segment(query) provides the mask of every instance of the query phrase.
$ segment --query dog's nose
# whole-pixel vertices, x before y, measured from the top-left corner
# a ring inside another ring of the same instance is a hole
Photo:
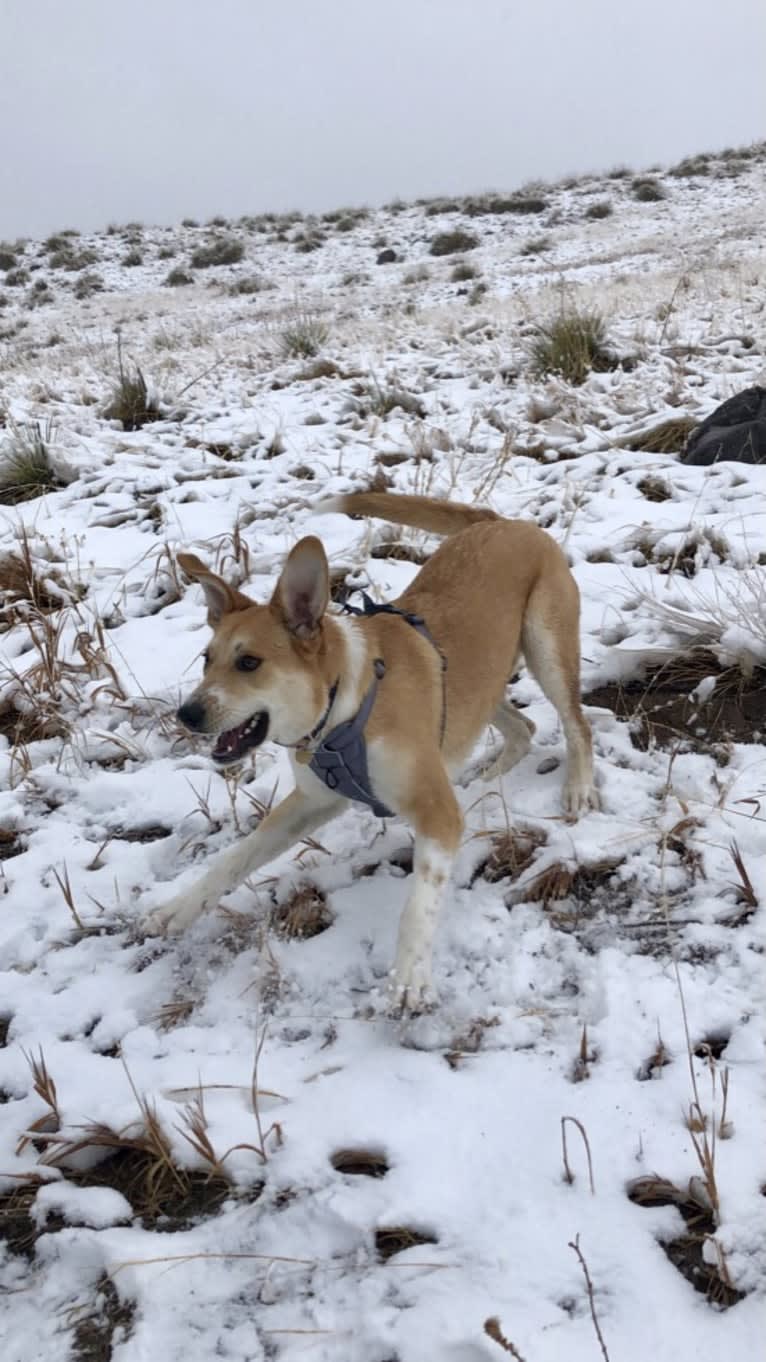
[[[203,728],[205,716],[205,707],[202,702],[193,700],[185,703],[177,710],[177,718],[184,726],[193,731],[199,731]]]

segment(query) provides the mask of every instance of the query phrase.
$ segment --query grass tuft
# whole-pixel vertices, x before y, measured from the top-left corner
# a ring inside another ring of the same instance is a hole
[[[110,400],[102,413],[107,419],[120,421],[125,431],[135,431],[147,424],[161,419],[161,413],[155,401],[148,396],[147,384],[140,368],[137,364],[131,374],[124,365],[121,345],[118,340],[118,379]]]
[[[532,365],[535,376],[559,375],[573,385],[580,386],[591,371],[602,372],[615,368],[616,361],[607,348],[605,323],[600,313],[595,309],[581,310],[572,307],[564,309],[550,322],[537,328],[537,335],[532,345],[531,354]]]
[[[279,347],[283,357],[311,359],[316,357],[329,338],[329,328],[326,322],[316,315],[308,312],[296,312],[293,316],[282,328],[279,334]]]
[[[44,428],[36,422],[11,427],[10,435],[0,450],[0,504],[16,505],[56,490],[64,485],[55,472],[48,448],[53,435],[53,426],[49,423]]]
[[[186,270],[178,265],[170,270],[164,281],[166,287],[178,287],[191,284],[193,280]]]

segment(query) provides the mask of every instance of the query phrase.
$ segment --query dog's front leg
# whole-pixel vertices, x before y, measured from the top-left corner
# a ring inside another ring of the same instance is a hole
[[[420,1011],[431,1003],[431,964],[434,938],[439,914],[462,830],[462,817],[447,775],[444,771],[437,790],[431,789],[426,796],[425,811],[419,818],[417,806],[413,811],[416,836],[414,859],[414,883],[400,920],[396,959],[391,981],[392,1007],[398,1013]]]
[[[149,934],[180,933],[208,908],[216,906],[222,896],[232,891],[259,867],[273,860],[301,838],[308,835],[339,813],[347,801],[341,799],[315,798],[296,787],[271,813],[266,816],[254,831],[215,858],[209,869],[198,881],[152,912],[144,923]]]

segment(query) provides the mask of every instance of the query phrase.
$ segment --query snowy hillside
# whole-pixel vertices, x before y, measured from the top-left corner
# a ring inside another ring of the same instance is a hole
[[[0,246],[0,858],[0,1333],[3,1362],[306,1359],[310,1362],[588,1362],[753,1360],[762,1348],[766,1285],[766,1189],[764,1035],[766,890],[766,466],[679,464],[683,433],[734,392],[764,378],[764,145],[636,177],[626,172],[481,198],[164,228],[135,226]],[[511,691],[538,727],[531,754],[500,782],[461,785],[467,830],[436,943],[437,1010],[400,1024],[386,1015],[383,991],[412,860],[408,827],[357,808],[274,864],[176,940],[143,937],[140,916],[255,821],[289,783],[286,757],[269,743],[228,779],[173,719],[208,638],[202,594],[176,571],[174,552],[189,548],[260,600],[269,594],[287,550],[304,533],[319,533],[329,553],[336,597],[362,585],[383,600],[402,591],[437,541],[384,525],[311,513],[320,496],[371,485],[479,502],[541,525],[566,549],[583,597],[583,686],[604,808],[570,825],[560,815],[562,741],[554,712],[523,671]],[[604,318],[600,361],[579,385],[534,367],[539,328],[576,311]]]

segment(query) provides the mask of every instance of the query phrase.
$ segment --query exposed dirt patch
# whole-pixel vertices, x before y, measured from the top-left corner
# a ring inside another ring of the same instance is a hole
[[[413,873],[414,861],[414,850],[412,845],[393,852],[384,861],[371,862],[364,865],[355,870],[355,878],[363,878],[373,876],[380,868],[393,866],[401,870],[408,875]]]
[[[0,861],[10,859],[22,853],[25,849],[24,843],[15,830],[4,828],[0,828]]]
[[[307,885],[297,890],[287,899],[273,908],[270,917],[270,924],[278,936],[289,939],[309,939],[327,930],[333,923],[334,917],[325,897],[315,885]]]
[[[112,839],[133,843],[147,843],[163,839],[172,835],[172,829],[160,824],[148,824],[133,828],[120,828],[112,834]]]
[[[730,1040],[730,1033],[724,1031],[709,1034],[702,1038],[695,1046],[693,1052],[696,1057],[703,1060],[720,1060]]]
[[[466,1056],[477,1054],[481,1050],[486,1033],[499,1025],[501,1019],[497,1016],[484,1017],[480,1016],[473,1019],[453,1040],[450,1048],[444,1056],[450,1068],[454,1070],[459,1069]]]
[[[439,1242],[436,1236],[420,1230],[405,1226],[394,1226],[378,1229],[375,1234],[375,1245],[380,1261],[385,1262],[395,1255],[413,1247],[428,1244],[432,1245]]]
[[[5,703],[0,708],[0,733],[7,738],[11,747],[24,746],[30,743],[65,736],[67,730],[62,720],[44,705],[24,713],[17,709],[12,700]]]
[[[92,1308],[85,1314],[80,1316],[74,1328],[72,1354],[76,1362],[111,1362],[114,1348],[130,1338],[136,1309],[135,1301],[121,1300],[110,1278],[104,1273],[96,1284],[96,1295]]]
[[[351,1176],[365,1176],[375,1178],[383,1178],[389,1170],[389,1164],[382,1151],[362,1148],[347,1148],[336,1151],[331,1158],[332,1165],[338,1172]]]
[[[661,1037],[658,1037],[657,1045],[652,1053],[640,1066],[635,1077],[640,1081],[646,1081],[660,1077],[662,1069],[670,1064],[672,1060],[665,1047]]]
[[[7,1192],[0,1194],[0,1240],[6,1243],[11,1253],[31,1259],[34,1255],[34,1244],[40,1232],[31,1215],[31,1208],[43,1181],[33,1176],[30,1181],[13,1188]],[[52,1217],[47,1228],[52,1229]],[[64,1224],[60,1221],[59,1228]]]
[[[748,679],[736,668],[722,668],[712,653],[702,650],[673,660],[647,672],[642,679],[607,684],[588,693],[586,703],[611,709],[618,718],[629,720],[632,744],[642,752],[654,747],[665,749],[679,747],[717,756],[730,743],[751,743],[761,740],[766,732],[766,669],[756,668]],[[715,688],[707,700],[701,703],[694,695],[696,688],[705,677],[715,677]]]
[[[398,466],[409,461],[412,456],[403,452],[395,451],[381,451],[375,457],[375,462],[384,467],[393,467]]]
[[[683,1191],[667,1180],[655,1177],[636,1179],[628,1188],[628,1197],[634,1204],[647,1207],[669,1205],[676,1205],[685,1222],[685,1232],[674,1239],[660,1242],[669,1260],[692,1286],[720,1309],[726,1309],[744,1299],[745,1294],[737,1289],[730,1280],[723,1261],[719,1264],[708,1263],[703,1256],[705,1242],[715,1234],[715,1223],[712,1213],[693,1200],[691,1194]]]
[[[186,443],[189,448],[200,448],[226,462],[232,462],[239,461],[242,457],[244,451],[228,442],[220,441],[206,441],[188,437]]]
[[[668,483],[663,479],[649,474],[637,483],[637,489],[649,502],[660,503],[672,499],[672,492]]]

